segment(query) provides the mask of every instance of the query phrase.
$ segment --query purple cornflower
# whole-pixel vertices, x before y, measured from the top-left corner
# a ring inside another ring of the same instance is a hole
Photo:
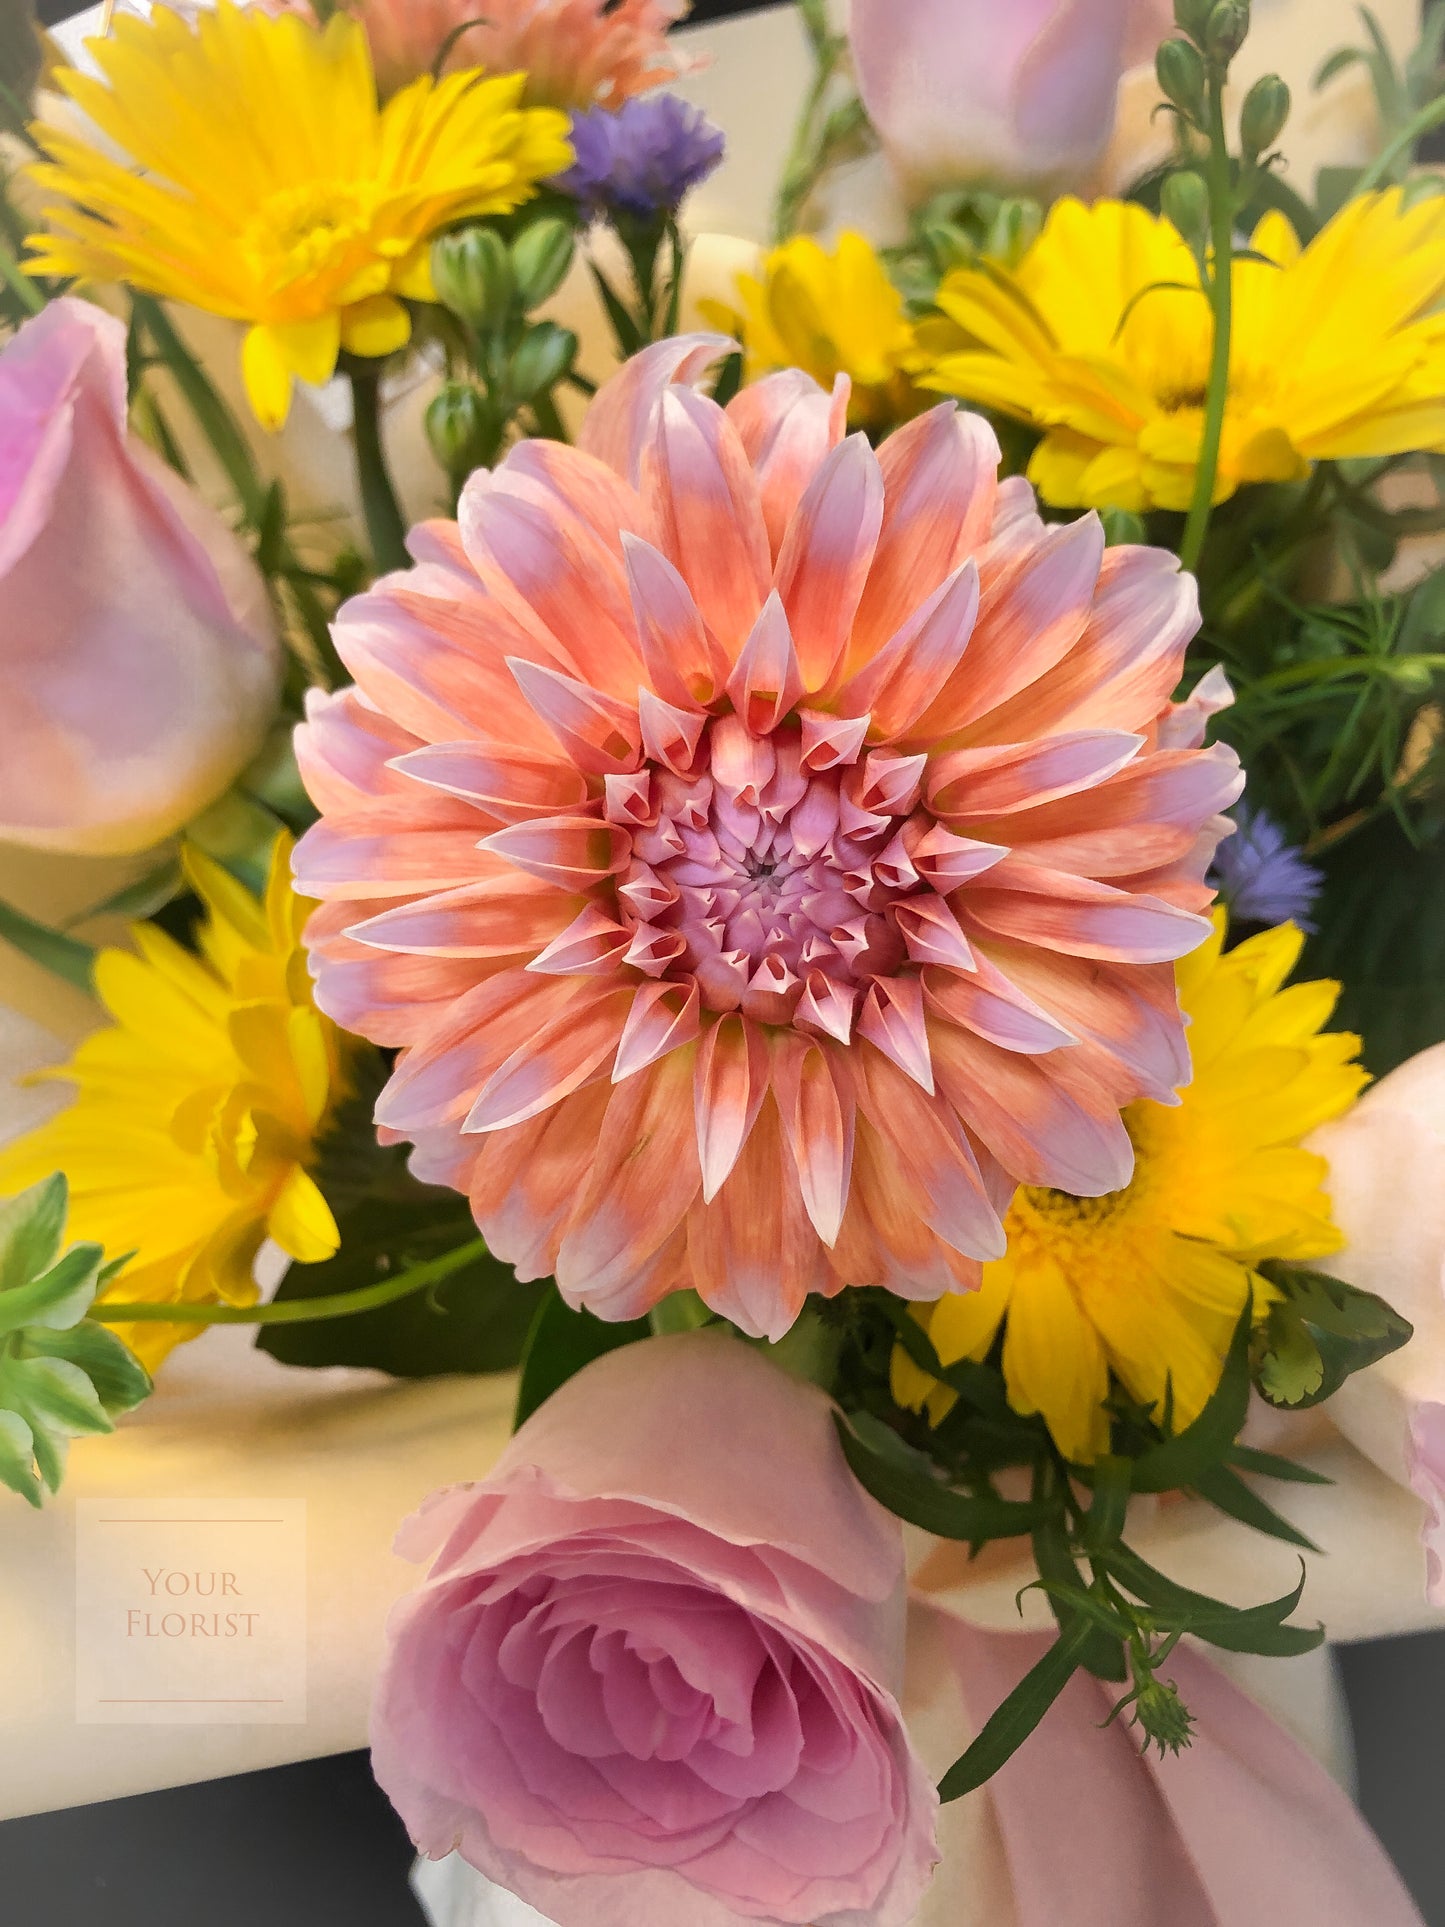
[[[1236,921],[1272,926],[1291,920],[1307,932],[1315,928],[1311,914],[1323,884],[1323,874],[1287,841],[1281,827],[1262,811],[1253,811],[1240,804],[1233,813],[1237,831],[1222,842],[1215,855],[1212,879],[1231,916]]]
[[[584,205],[593,216],[624,214],[641,218],[674,212],[688,192],[711,174],[723,156],[724,134],[698,109],[674,94],[664,93],[627,99],[616,112],[597,107],[573,114],[570,137],[576,154],[574,164],[552,184]]]

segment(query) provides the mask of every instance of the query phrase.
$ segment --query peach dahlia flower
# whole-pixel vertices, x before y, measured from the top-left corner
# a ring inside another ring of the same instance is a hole
[[[628,363],[594,401],[577,448],[529,440],[466,485],[457,520],[414,531],[415,569],[385,579],[342,611],[335,640],[357,686],[315,701],[298,747],[320,820],[297,849],[298,887],[323,902],[308,930],[321,1005],[345,1026],[402,1052],[376,1114],[386,1133],[415,1141],[418,1173],[466,1191],[490,1247],[525,1278],[553,1273],[567,1300],[619,1320],[686,1286],[751,1334],[781,1335],[809,1294],[874,1283],[916,1299],[969,1287],[1004,1246],[1001,1218],[1016,1182],[1102,1195],[1128,1181],[1133,1154],[1118,1111],[1140,1095],[1167,1100],[1189,1071],[1171,964],[1207,935],[1205,869],[1241,780],[1231,751],[1202,748],[1199,707],[1169,705],[1197,615],[1195,587],[1170,554],[1105,546],[1097,517],[1046,527],[1025,481],[997,482],[998,445],[984,420],[943,405],[872,448],[845,430],[846,395],[785,370],[718,406],[696,387],[727,342],[703,335],[660,343]]]

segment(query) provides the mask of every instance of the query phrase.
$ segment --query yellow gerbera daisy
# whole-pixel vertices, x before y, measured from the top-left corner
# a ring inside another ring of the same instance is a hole
[[[905,372],[914,352],[913,332],[902,298],[870,243],[859,233],[844,232],[830,254],[813,237],[795,236],[765,255],[760,276],[738,275],[737,286],[744,310],[737,316],[717,306],[716,317],[726,327],[739,329],[747,349],[750,379],[779,368],[800,367],[829,389],[840,371],[852,379],[849,419],[856,426],[883,427],[916,413],[922,400]]]
[[[946,276],[937,299],[948,323],[927,323],[920,332],[921,384],[1021,418],[1044,432],[1028,472],[1046,500],[1058,506],[1186,509],[1192,498],[1202,435],[1213,322],[1193,258],[1174,226],[1131,203],[1056,202],[1038,239],[1013,271],[992,263]],[[1263,260],[1236,260],[1230,381],[1215,499],[1224,500],[1241,484],[1297,480],[1314,461],[1445,449],[1445,317],[1434,311],[1445,289],[1445,198],[1404,207],[1399,189],[1351,201],[1304,249],[1282,215],[1266,215],[1250,244]]]
[[[1367,1079],[1353,1034],[1320,1032],[1337,1000],[1339,985],[1322,980],[1283,987],[1304,942],[1296,926],[1285,924],[1223,953],[1223,918],[1217,915],[1212,940],[1176,966],[1181,1004],[1189,1018],[1194,1075],[1176,1107],[1141,1101],[1124,1112],[1137,1157],[1133,1181],[1121,1192],[1094,1199],[1034,1188],[1019,1191],[1007,1220],[1008,1254],[985,1267],[980,1291],[946,1297],[918,1314],[944,1364],[986,1357],[1006,1316],[1002,1363],[1011,1404],[1022,1413],[1041,1413],[1063,1454],[1084,1463],[1108,1449],[1107,1399],[1112,1375],[1133,1399],[1159,1412],[1171,1384],[1175,1424],[1189,1424],[1215,1389],[1231,1337],[1251,1289],[1262,1312],[1273,1294],[1255,1267],[1268,1258],[1302,1261],[1325,1256],[1343,1243],[1331,1215],[1325,1159],[1301,1147],[1306,1134],[1348,1109]],[[940,1419],[954,1398],[900,1351],[894,1356],[894,1390],[901,1403]]]
[[[346,1086],[344,1037],[314,1004],[300,932],[312,905],[290,888],[290,837],[282,837],[275,848],[264,901],[257,901],[223,869],[192,849],[184,854],[188,877],[206,905],[195,955],[149,923],[135,926],[136,951],[106,950],[96,960],[96,989],[115,1023],[83,1041],[70,1063],[46,1075],[75,1082],[74,1102],[47,1123],[0,1151],[0,1195],[16,1192],[56,1170],[65,1172],[71,1193],[70,1236],[97,1242],[113,1257],[135,1253],[106,1296],[125,1301],[254,1302],[253,1260],[267,1234],[301,1262],[315,1262],[335,1252],[340,1238],[331,1210],[307,1170],[321,1130]],[[179,1341],[204,1327],[147,1322],[116,1328],[150,1368]]]
[[[380,108],[367,37],[358,19],[337,11],[323,30],[295,15],[278,17],[223,0],[193,21],[163,5],[148,20],[119,15],[110,37],[87,43],[105,78],[66,71],[60,82],[103,135],[131,159],[117,159],[75,132],[41,125],[34,129],[50,158],[32,171],[47,194],[47,232],[31,238],[36,266],[46,274],[118,281],[250,324],[242,350],[246,389],[259,421],[278,428],[288,412],[293,376],[315,384],[331,377],[341,348],[373,358],[403,347],[412,326],[401,297],[433,299],[427,246],[438,230],[463,219],[511,211],[572,159],[565,114],[518,107],[526,76],[486,77],[476,71],[416,80]]]

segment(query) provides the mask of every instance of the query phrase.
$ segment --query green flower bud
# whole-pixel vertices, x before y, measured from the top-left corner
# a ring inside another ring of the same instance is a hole
[[[1187,40],[1175,37],[1163,42],[1156,53],[1156,74],[1159,85],[1166,98],[1191,121],[1197,124],[1203,118],[1204,104],[1205,70],[1204,61],[1196,46]]]
[[[530,327],[512,357],[508,386],[519,402],[527,402],[552,387],[571,367],[578,348],[578,339],[572,331],[545,320]]]
[[[1151,1678],[1137,1691],[1133,1719],[1146,1735],[1146,1751],[1149,1744],[1157,1746],[1161,1759],[1167,1751],[1176,1754],[1191,1743],[1193,1718],[1182,1701],[1174,1684]]]
[[[990,226],[984,247],[985,254],[1011,268],[1015,268],[1037,237],[1042,227],[1042,210],[1036,202],[1021,200],[1006,200],[1000,206]]]
[[[425,422],[427,437],[436,458],[450,478],[463,477],[482,464],[488,452],[492,426],[485,400],[476,389],[465,383],[451,382],[442,387],[427,408]]]
[[[1148,539],[1147,527],[1142,517],[1134,511],[1106,506],[1100,513],[1107,547],[1145,544]]]
[[[492,329],[504,323],[516,291],[510,254],[504,242],[492,229],[477,226],[442,235],[433,244],[431,260],[433,280],[439,299],[450,311],[479,332]]]
[[[1201,175],[1193,170],[1174,171],[1166,176],[1161,191],[1161,211],[1191,246],[1201,244],[1207,235],[1210,213],[1208,189]]]
[[[572,263],[575,247],[575,232],[570,224],[556,217],[547,217],[533,222],[514,240],[511,251],[513,271],[523,310],[530,311],[540,305],[560,286]]]
[[[1176,25],[1196,42],[1202,45],[1205,33],[1215,0],[1175,0],[1174,12]]]
[[[1278,75],[1269,74],[1260,78],[1249,90],[1241,111],[1240,128],[1241,144],[1247,156],[1254,158],[1273,149],[1287,121],[1291,104],[1290,89]]]
[[[1250,13],[1249,0],[1218,0],[1209,14],[1204,36],[1204,49],[1207,55],[1217,62],[1228,65],[1243,44],[1250,28]]]

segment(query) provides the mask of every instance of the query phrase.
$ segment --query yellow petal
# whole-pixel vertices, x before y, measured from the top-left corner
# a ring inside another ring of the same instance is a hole
[[[271,1237],[298,1262],[315,1263],[333,1255],[339,1247],[340,1234],[330,1207],[309,1174],[297,1165],[292,1171],[270,1211],[268,1225]]]
[[[250,329],[245,337],[242,350],[242,373],[248,401],[258,422],[268,431],[277,432],[284,426],[290,410],[292,383],[291,371],[270,329],[258,325]]]
[[[375,295],[346,309],[342,315],[340,325],[341,342],[348,352],[362,357],[381,358],[405,346],[411,335],[410,315],[402,302],[389,295]]]

